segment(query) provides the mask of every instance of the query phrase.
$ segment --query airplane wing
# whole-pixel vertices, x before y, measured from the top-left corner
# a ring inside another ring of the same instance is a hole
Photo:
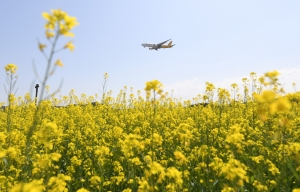
[[[170,38],[169,40],[167,40],[156,45],[159,47],[167,42],[171,40]]]

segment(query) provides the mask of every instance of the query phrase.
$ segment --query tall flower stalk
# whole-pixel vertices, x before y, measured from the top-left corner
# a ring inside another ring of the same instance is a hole
[[[27,155],[30,148],[30,140],[38,123],[38,112],[43,109],[40,105],[43,99],[44,94],[46,85],[48,80],[50,76],[54,74],[57,66],[64,67],[62,62],[59,58],[53,63],[55,53],[56,53],[64,49],[68,49],[71,51],[73,51],[75,47],[71,41],[67,42],[62,48],[57,49],[56,47],[58,40],[60,36],[70,37],[74,37],[74,34],[70,31],[76,26],[80,24],[76,21],[76,17],[71,17],[65,12],[58,9],[56,10],[51,10],[51,13],[43,12],[42,15],[46,20],[45,29],[46,29],[45,33],[46,37],[50,43],[51,49],[48,55],[44,51],[47,46],[46,44],[39,43],[38,47],[44,56],[47,61],[47,65],[44,77],[41,81],[42,84],[40,97],[35,115],[34,121],[27,134],[26,142],[27,150]]]
[[[14,64],[10,63],[5,66],[5,70],[7,74],[6,83],[7,81],[8,87],[7,87],[4,85],[6,93],[7,93],[8,99],[7,97],[8,102],[8,106],[7,123],[7,132],[10,132],[11,124],[11,119],[12,107],[14,100],[14,96],[13,91],[14,91],[17,80],[17,77],[16,72],[18,68],[18,66]],[[15,92],[16,93],[17,89]]]
[[[14,91],[18,76],[17,77],[16,72],[18,68],[18,66],[14,64],[10,63],[5,66],[5,70],[7,75],[6,81],[8,85],[8,87],[7,87],[4,85],[6,93],[7,93],[8,97],[8,102],[9,100],[9,96],[14,93],[12,92]],[[16,93],[17,89],[15,92]]]
[[[147,98],[148,98],[151,96],[151,92],[153,92],[153,98],[151,102],[152,102],[153,106],[153,116],[151,120],[151,157],[151,163],[153,166],[154,154],[154,127],[156,112],[156,94],[158,94],[162,96],[163,98],[163,93],[162,95],[163,89],[162,91],[163,84],[157,80],[152,80],[154,81],[147,82],[146,85],[145,89]],[[152,174],[150,179],[151,189],[154,189],[154,179]]]
[[[42,83],[40,99],[40,101],[42,101],[46,84],[50,76],[54,74],[55,71],[57,66],[63,67],[63,62],[59,59],[58,59],[53,63],[54,54],[64,49],[68,49],[71,51],[73,51],[75,47],[72,42],[72,41],[67,42],[63,48],[57,49],[56,48],[57,43],[60,36],[70,37],[74,37],[74,33],[70,32],[73,28],[79,24],[76,20],[76,17],[72,17],[70,16],[65,12],[59,9],[57,10],[51,10],[52,14],[45,12],[41,15],[48,21],[45,25],[45,30],[46,28],[45,34],[51,46],[51,49],[48,56],[44,50],[47,46],[46,44],[39,43],[39,48],[40,50],[43,54],[47,61],[47,65],[44,77],[41,83]]]

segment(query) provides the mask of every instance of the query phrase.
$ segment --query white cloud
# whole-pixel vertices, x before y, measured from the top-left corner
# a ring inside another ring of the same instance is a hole
[[[171,93],[173,89],[173,98],[180,98],[180,96],[183,100],[187,100],[190,99],[190,100],[195,97],[199,94],[203,94],[205,90],[205,82],[207,82],[203,80],[198,77],[192,79],[190,79],[180,82],[178,82],[168,85],[165,86],[165,91]],[[300,67],[296,67],[294,68],[286,68],[278,70],[280,74],[279,79],[279,81],[286,92],[293,92],[295,91],[291,83],[295,83],[300,86]],[[231,78],[228,78],[218,82],[210,82],[214,84],[216,88],[225,88],[229,90],[230,90],[232,82],[233,83],[237,83],[239,86],[241,90],[242,88],[242,78],[246,77],[246,78],[250,79],[249,73],[244,75]],[[257,74],[258,78],[259,77],[264,74],[263,73],[261,74]],[[297,91],[299,91],[298,88]]]

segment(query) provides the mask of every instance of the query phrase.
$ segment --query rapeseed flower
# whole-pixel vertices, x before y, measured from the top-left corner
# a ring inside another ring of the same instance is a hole
[[[264,160],[264,157],[261,155],[257,156],[251,157],[252,160],[258,164]]]
[[[48,191],[51,192],[63,191],[67,191],[67,181],[71,181],[71,177],[63,174],[58,174],[58,176],[56,177],[52,177],[50,178],[48,184],[47,182]]]
[[[278,168],[277,169],[276,165],[273,164],[270,160],[266,160],[266,162],[268,165],[268,169],[272,174],[273,175],[280,174],[280,172]]]
[[[42,192],[44,191],[43,180],[43,179],[39,180],[34,180],[29,183],[20,183],[12,188],[10,191],[11,192]]]
[[[14,64],[10,63],[11,64],[7,64],[5,67],[5,71],[11,73],[11,74],[15,74],[18,68],[18,66]]]
[[[64,66],[62,62],[60,62],[62,61],[58,59],[55,63],[55,65],[62,67]]]
[[[0,153],[0,158],[1,158],[5,157],[7,153],[6,152],[5,150],[1,150]]]
[[[224,174],[226,179],[233,181],[237,180],[239,186],[243,186],[245,181],[248,182],[249,182],[249,178],[248,178],[246,170],[247,170],[247,167],[239,161],[235,159],[230,159],[226,165],[225,163],[225,166],[221,168],[221,174]]]
[[[57,162],[58,160],[59,162],[59,158],[60,159],[62,155],[58,153],[51,153],[51,158],[52,160]]]
[[[156,80],[152,80],[154,81],[150,81],[146,83],[145,92],[146,90],[147,96],[148,98],[151,94],[151,91],[153,91],[154,95],[154,99],[155,97],[156,92],[157,94],[162,95],[163,90],[162,89],[163,85],[160,81]]]
[[[183,181],[182,176],[182,172],[178,171],[179,170],[174,167],[170,167],[169,169],[168,167],[166,174],[165,174],[167,178],[168,178],[171,183],[166,186],[166,187],[168,191],[173,191],[171,190],[175,191],[182,188]]]
[[[180,151],[175,151],[174,153],[175,159],[179,161],[181,165],[182,164],[183,164],[187,162],[188,161],[186,157],[185,158],[185,154],[184,156]]]
[[[39,48],[42,53],[43,51],[46,46],[47,45],[43,44],[39,43]]]
[[[64,47],[65,48],[67,48],[71,51],[73,51],[75,47],[72,42],[73,41],[69,41]]]
[[[267,191],[268,190],[267,186],[261,184],[259,181],[255,180],[254,181],[252,185],[258,190],[256,191]]]
[[[54,37],[55,33],[54,35],[54,32],[50,32],[49,30],[46,30],[45,34],[48,40],[49,39],[53,37]]]
[[[151,189],[150,188],[148,181],[143,178],[137,183],[139,183],[139,187],[138,192],[147,192]]]
[[[267,85],[277,85],[278,83],[277,84],[278,80],[278,76],[280,73],[278,71],[274,70],[275,71],[265,73],[264,76],[264,77],[268,78],[270,82],[264,84]]]
[[[46,13],[48,12],[43,12],[42,15],[47,21],[46,26],[45,24],[45,29],[51,31],[55,29],[56,28],[58,28],[60,34],[67,36],[74,37],[74,34],[70,32],[75,26],[79,25],[79,23],[77,22],[75,17],[73,17],[69,16],[66,12],[62,11],[59,9],[55,10],[51,10],[52,14]],[[47,35],[46,33],[47,38],[51,37],[51,35]]]
[[[230,187],[229,188],[228,186],[224,188],[220,191],[223,192],[235,192],[234,188]]]
[[[80,188],[80,189],[75,192],[88,192],[90,191],[84,188]]]

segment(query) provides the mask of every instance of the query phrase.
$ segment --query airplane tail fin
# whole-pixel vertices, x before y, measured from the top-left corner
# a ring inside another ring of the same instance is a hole
[[[172,47],[172,41],[170,41],[168,45],[170,47]]]

